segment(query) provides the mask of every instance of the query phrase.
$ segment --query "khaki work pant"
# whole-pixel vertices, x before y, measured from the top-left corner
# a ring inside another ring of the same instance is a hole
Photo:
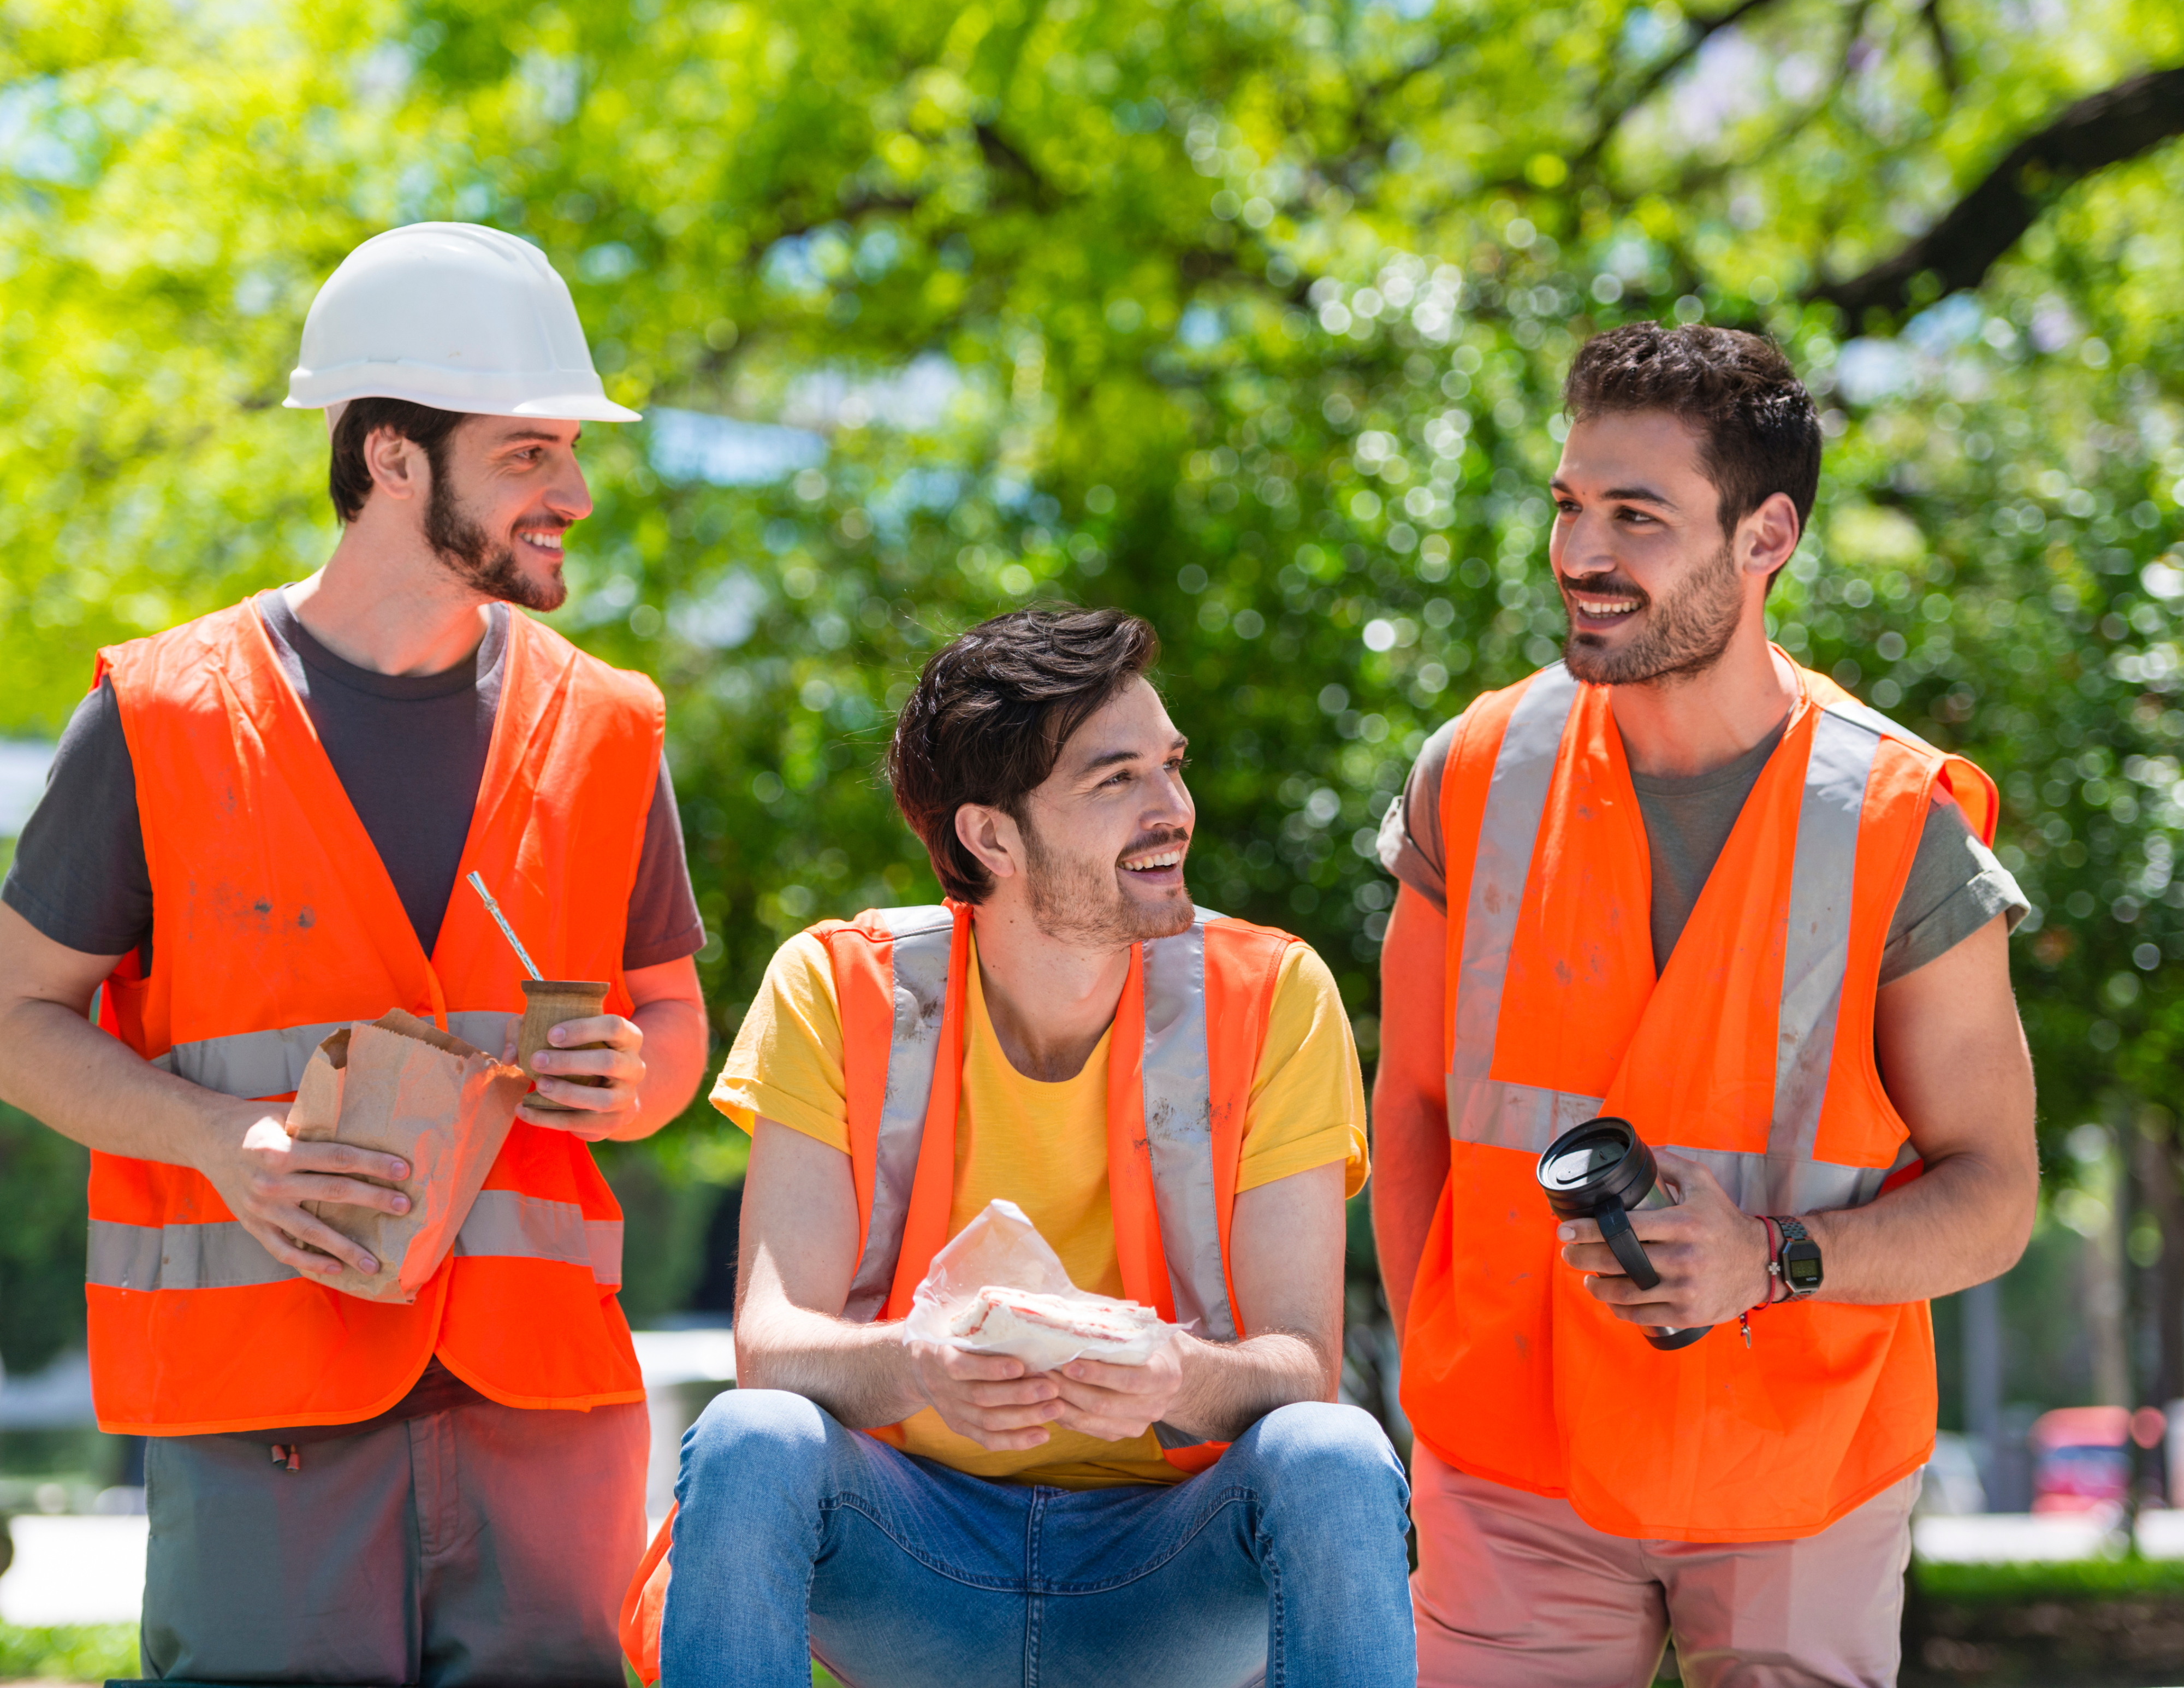
[[[648,1416],[641,1402],[579,1411],[521,1410],[480,1401],[353,1435],[301,1446],[297,1470],[273,1462],[268,1443],[231,1435],[151,1439],[146,1460],[150,1538],[141,1643],[143,1675],[212,1683],[425,1685],[426,1688],[620,1688],[623,1680],[616,1630],[620,1603],[644,1547]]]
[[[1420,1560],[1412,1584],[1422,1688],[1646,1688],[1673,1632],[1683,1682],[1698,1688],[1888,1688],[1896,1681],[1910,1516],[1921,1479],[1914,1473],[1809,1539],[1763,1543],[1711,1544],[1613,1537],[1583,1522],[1568,1503],[1456,1472],[1420,1442],[1413,1451],[1412,1497]]]

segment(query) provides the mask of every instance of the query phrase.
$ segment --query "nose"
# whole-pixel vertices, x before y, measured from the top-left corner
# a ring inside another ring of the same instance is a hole
[[[1550,538],[1550,559],[1556,571],[1567,579],[1582,580],[1613,573],[1618,565],[1612,547],[1612,529],[1606,519],[1581,510],[1576,515],[1557,521]]]
[[[1179,770],[1163,770],[1162,778],[1147,785],[1148,804],[1139,822],[1142,829],[1148,832],[1162,829],[1190,831],[1195,823],[1195,805]]]
[[[588,516],[594,506],[585,476],[572,452],[566,457],[547,495],[548,506],[557,517],[571,523]]]

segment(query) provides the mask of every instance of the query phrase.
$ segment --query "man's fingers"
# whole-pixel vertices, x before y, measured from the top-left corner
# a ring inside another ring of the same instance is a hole
[[[610,1049],[541,1050],[533,1056],[533,1067],[540,1075],[588,1076],[624,1079],[633,1084],[641,1082],[644,1070],[643,1063],[626,1050]]]
[[[377,1273],[378,1262],[370,1251],[297,1207],[265,1216],[258,1225],[248,1227],[267,1250],[285,1263],[314,1276],[331,1276],[343,1261],[367,1276]]]
[[[541,1073],[537,1081],[537,1095],[569,1108],[587,1112],[619,1112],[627,1108],[633,1099],[630,1089],[613,1087],[599,1087],[572,1083]]]
[[[1011,1356],[978,1354],[949,1346],[939,1349],[940,1366],[945,1375],[960,1381],[1000,1381],[1025,1377],[1028,1371],[1022,1361]]]
[[[309,1173],[299,1173],[281,1180],[281,1194],[287,1200],[299,1203],[309,1201],[355,1206],[399,1215],[407,1212],[411,1204],[408,1196],[398,1189],[353,1179]]]
[[[1086,1358],[1072,1361],[1064,1368],[1061,1374],[1068,1379],[1093,1387],[1123,1394],[1146,1393],[1160,1386],[1161,1380],[1154,1376],[1149,1366],[1126,1366]]]
[[[1036,1376],[1001,1382],[971,1382],[962,1385],[962,1396],[978,1408],[1001,1408],[1053,1401],[1061,1393],[1057,1385],[1045,1376]]]
[[[576,1046],[593,1043],[608,1043],[618,1050],[633,1050],[642,1045],[643,1032],[634,1022],[619,1016],[602,1015],[560,1022],[549,1031],[549,1047],[557,1050],[573,1050]]]
[[[281,1158],[284,1171],[351,1176],[396,1182],[408,1178],[410,1170],[407,1163],[398,1156],[337,1143],[320,1141],[293,1141]]]

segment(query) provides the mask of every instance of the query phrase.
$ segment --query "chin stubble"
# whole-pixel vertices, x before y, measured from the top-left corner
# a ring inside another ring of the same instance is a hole
[[[1118,947],[1176,934],[1189,928],[1195,910],[1186,894],[1175,908],[1145,908],[1132,902],[1112,877],[1116,866],[1064,858],[1046,850],[1028,814],[1017,818],[1027,849],[1026,875],[1032,919],[1042,934],[1054,940],[1087,948]]]
[[[1731,549],[1725,544],[1673,593],[1649,601],[1642,611],[1647,619],[1635,638],[1619,650],[1591,642],[1595,637],[1572,630],[1564,645],[1564,660],[1574,678],[1602,685],[1630,685],[1693,677],[1712,667],[1729,649],[1741,614],[1741,582]]]
[[[491,598],[543,613],[557,610],[566,599],[567,589],[558,565],[547,582],[536,582],[523,573],[511,544],[496,541],[461,508],[446,475],[435,472],[426,512],[425,537],[445,566],[465,583]]]

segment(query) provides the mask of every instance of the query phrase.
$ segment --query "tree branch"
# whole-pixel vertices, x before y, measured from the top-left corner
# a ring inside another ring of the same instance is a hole
[[[1937,62],[1937,70],[1946,92],[1953,96],[1959,92],[1960,81],[1956,55],[1941,11],[1941,0],[1925,0],[1921,8],[1921,18],[1931,38]]]
[[[1996,167],[1930,231],[1895,256],[1854,277],[1814,285],[1807,298],[1835,304],[1855,322],[1869,309],[1902,311],[1912,303],[1912,283],[1928,271],[1938,279],[1942,294],[1975,287],[2051,202],[2071,184],[2103,168],[2133,158],[2184,131],[2184,66],[2152,71],[2080,100],[2012,148]]]
[[[1742,20],[1747,15],[1769,3],[1772,0],[1736,0],[1725,10],[1710,16],[1688,19],[1690,34],[1677,50],[1655,64],[1644,75],[1632,92],[1602,116],[1591,137],[1570,161],[1573,173],[1594,164],[1626,117],[1652,95],[1670,77],[1691,61],[1713,36]]]

